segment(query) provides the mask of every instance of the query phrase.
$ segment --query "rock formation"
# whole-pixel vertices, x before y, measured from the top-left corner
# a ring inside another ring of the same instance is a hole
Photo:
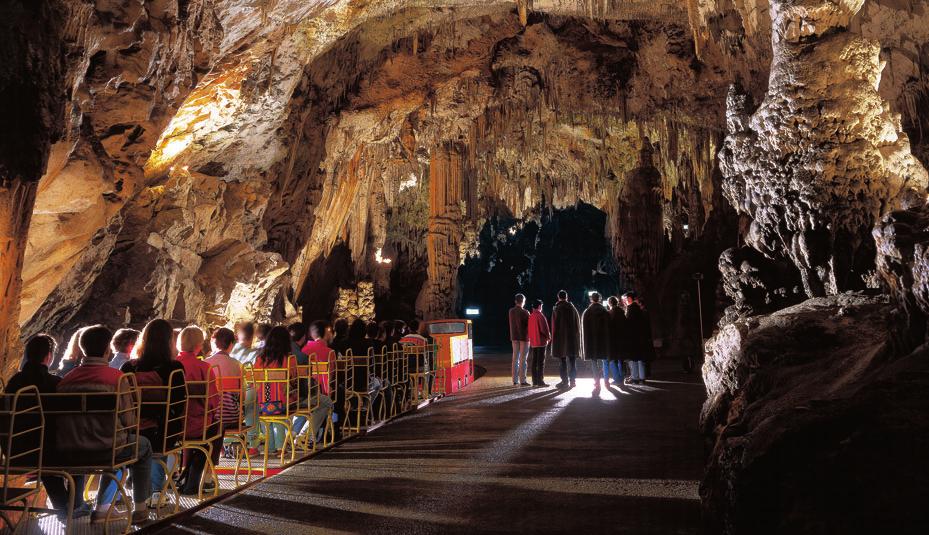
[[[637,288],[641,291],[650,289],[661,267],[661,257],[665,247],[665,239],[662,208],[661,176],[653,164],[653,150],[648,139],[645,139],[640,153],[639,164],[626,179],[615,210],[611,232],[614,238],[614,250],[618,260],[621,276],[624,280],[624,287],[632,289]]]
[[[727,98],[727,136],[720,154],[724,193],[735,209],[751,218],[745,246],[728,250],[719,258],[724,290],[737,303],[728,309],[720,330],[708,344],[703,374],[709,394],[701,419],[709,450],[707,470],[701,490],[708,531],[723,533],[864,532],[876,530],[917,533],[928,523],[913,499],[929,489],[925,462],[915,452],[926,446],[929,428],[921,407],[929,406],[925,385],[925,347],[914,348],[925,341],[925,317],[921,309],[922,231],[925,227],[926,171],[911,151],[908,138],[881,89],[883,64],[879,42],[861,35],[861,1],[771,1],[773,57],[767,92],[758,110],[751,110],[752,97],[732,87]],[[894,296],[842,293],[850,289],[876,286],[875,267]],[[894,458],[893,468],[861,461],[876,457]],[[795,287],[801,282],[808,301],[784,308],[800,300]]]
[[[799,270],[807,295],[820,296],[862,286],[860,276],[871,266],[874,251],[869,230],[887,210],[923,201],[928,181],[926,171],[911,153],[907,136],[902,133],[899,118],[877,91],[882,67],[879,44],[847,31],[851,18],[863,2],[772,2],[774,54],[766,98],[749,118],[746,99],[730,89],[727,121],[729,133],[720,156],[726,196],[738,210],[751,216],[753,222],[746,241],[772,258],[789,258]]]
[[[925,409],[929,404],[929,366],[925,346],[911,354],[899,341],[901,318],[887,297],[847,293],[808,301],[767,315],[741,319],[724,326],[708,345],[703,373],[709,395],[700,419],[710,450],[705,478],[701,489],[708,533],[863,533],[873,531],[916,533],[926,526],[927,519],[919,498],[929,491],[929,464],[922,453],[929,444],[929,421]]]

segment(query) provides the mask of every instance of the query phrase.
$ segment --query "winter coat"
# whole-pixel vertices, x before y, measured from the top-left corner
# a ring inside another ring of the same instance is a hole
[[[551,336],[547,320],[542,312],[536,310],[531,313],[528,324],[528,334],[530,347],[546,347],[551,340]]]
[[[610,316],[606,308],[601,303],[591,303],[582,315],[583,347],[582,351],[584,360],[600,360],[609,358],[610,344]]]
[[[614,361],[630,359],[632,356],[629,351],[631,340],[630,341],[631,334],[628,328],[625,312],[622,307],[616,306],[609,311],[610,317],[610,344],[609,359]]]
[[[523,308],[524,307],[515,306],[509,310],[508,316],[509,320],[510,336],[511,341],[528,341],[528,325],[530,313]]]
[[[650,323],[647,313],[636,303],[632,303],[626,309],[626,327],[629,333],[629,345],[628,352],[630,360],[652,361],[655,356]]]
[[[551,322],[552,332],[552,356],[558,358],[579,357],[581,348],[580,337],[581,330],[579,313],[573,304],[569,301],[559,301],[554,305]]]

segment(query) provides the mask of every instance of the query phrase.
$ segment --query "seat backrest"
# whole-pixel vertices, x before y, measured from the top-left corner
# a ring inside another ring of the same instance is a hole
[[[352,389],[357,392],[365,393],[369,390],[370,377],[374,368],[373,348],[369,348],[366,355],[356,355],[350,358],[351,373],[353,382]]]
[[[331,395],[335,385],[334,368],[335,352],[330,350],[329,355],[318,355],[315,353],[308,355],[310,364],[310,372],[312,377],[316,382],[315,386],[311,383],[311,391],[314,386],[318,389],[317,396],[322,395]]]
[[[218,382],[221,407],[218,415],[221,423],[220,430],[236,433],[243,432],[247,429],[244,424],[247,384],[246,377],[252,375],[250,364],[243,366],[241,375],[235,376],[223,376]]]
[[[47,464],[62,467],[73,467],[89,470],[115,470],[132,463],[137,459],[141,398],[134,374],[122,374],[114,392],[71,392],[41,394],[42,404],[49,424],[46,428],[45,447],[55,446],[54,455],[47,455]],[[57,432],[53,437],[49,432]]]
[[[154,452],[167,454],[181,449],[181,444],[186,434],[187,404],[187,388],[183,369],[176,369],[171,372],[166,383],[162,381],[160,375],[155,372],[140,372],[136,374],[138,378],[142,412],[156,415],[159,428],[158,439],[151,445]]]
[[[7,503],[10,487],[7,483],[12,475],[34,472],[41,474],[42,467],[43,433],[45,425],[45,418],[38,389],[34,386],[27,386],[14,393],[0,395],[0,463],[4,484],[2,492],[2,504]]]
[[[249,380],[255,390],[258,407],[260,415],[262,405],[271,402],[280,402],[280,413],[272,415],[287,417],[296,414],[299,404],[299,381],[295,357],[290,356],[286,367],[276,368],[265,368],[261,367],[251,368]]]
[[[202,417],[195,429],[190,428],[190,421],[185,436],[187,441],[210,442],[218,437],[221,433],[220,426],[222,403],[221,383],[218,366],[210,366],[205,380],[186,380],[188,416],[194,407],[202,407]]]
[[[344,356],[337,357],[334,364],[335,370],[330,375],[335,381],[335,392],[347,392],[354,391],[354,381],[352,365],[354,357],[349,349]]]

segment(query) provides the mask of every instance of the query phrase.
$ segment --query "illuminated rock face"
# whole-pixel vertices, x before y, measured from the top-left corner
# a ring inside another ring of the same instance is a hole
[[[747,99],[731,89],[728,104],[728,136],[720,156],[724,192],[735,208],[753,219],[747,242],[770,257],[790,259],[799,270],[808,296],[821,296],[863,286],[861,278],[873,264],[874,250],[870,232],[877,219],[888,210],[924,200],[928,174],[911,152],[907,136],[902,131],[899,118],[877,91],[882,68],[879,44],[844,30],[862,2],[772,2],[774,17],[774,56],[767,95],[757,110],[748,116]]]

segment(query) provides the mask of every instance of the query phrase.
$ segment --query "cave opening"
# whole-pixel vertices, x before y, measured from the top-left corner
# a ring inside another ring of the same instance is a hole
[[[620,294],[618,266],[614,258],[610,239],[606,234],[607,214],[590,204],[579,202],[576,206],[563,209],[542,209],[533,216],[521,219],[508,215],[499,215],[490,219],[482,226],[475,252],[468,257],[458,271],[459,313],[471,317],[475,325],[475,344],[490,346],[507,346],[509,339],[507,314],[516,293],[524,293],[530,303],[535,299],[543,300],[545,314],[549,315],[558,290],[565,289],[580,311],[586,306],[589,291],[598,291],[605,297]]]

